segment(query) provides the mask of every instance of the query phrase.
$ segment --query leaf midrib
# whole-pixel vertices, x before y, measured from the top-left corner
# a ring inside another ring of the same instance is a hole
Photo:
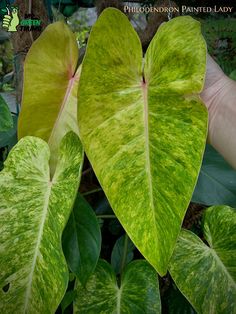
[[[121,298],[122,290],[122,286],[119,288],[117,284],[117,309],[116,307],[117,311],[117,314],[120,314],[121,312]]]
[[[150,158],[149,136],[149,121],[148,102],[148,86],[147,82],[142,82],[142,89],[144,104],[144,120],[145,140],[145,146],[146,162],[146,166],[148,179],[149,193],[151,203],[151,207],[153,215],[154,222],[155,222],[155,213],[154,206],[153,191],[153,187],[151,171]],[[156,224],[154,223],[156,232],[157,232],[156,228]]]
[[[29,280],[25,296],[24,309],[23,313],[26,313],[29,302],[30,297],[31,293],[32,284],[34,273],[35,268],[37,260],[39,250],[41,241],[43,234],[44,227],[47,216],[48,211],[48,207],[50,199],[51,192],[52,186],[52,181],[49,181],[48,184],[47,190],[45,194],[45,200],[44,204],[42,217],[39,231],[35,249],[35,253],[33,258],[31,270],[29,276]]]
[[[76,73],[69,79],[65,95],[63,99],[62,103],[60,107],[60,110],[58,114],[54,124],[48,140],[48,144],[50,147],[50,144],[54,137],[54,135],[56,128],[60,121],[61,117],[62,116],[68,100],[70,96],[75,82],[77,78]]]

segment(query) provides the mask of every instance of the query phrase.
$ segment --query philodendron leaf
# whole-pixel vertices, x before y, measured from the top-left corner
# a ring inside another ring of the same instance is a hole
[[[143,60],[140,40],[126,16],[116,9],[109,8],[103,11],[91,32],[82,69],[78,95],[78,117],[81,139],[88,157],[112,207],[129,236],[139,250],[161,275],[166,273],[169,260],[179,233],[182,221],[196,182],[202,159],[207,129],[207,111],[197,95],[202,90],[205,71],[206,49],[199,22],[187,16],[175,18],[161,26],[152,41]]]
[[[72,212],[63,234],[63,250],[67,260],[69,266],[71,271],[76,274],[79,279],[84,287],[89,277],[94,270],[96,266],[100,254],[101,244],[101,233],[99,224],[96,216],[93,210],[85,199],[80,195],[78,195]]]
[[[186,298],[182,295],[180,291],[173,285],[164,296],[166,297],[165,302],[167,305],[166,313],[171,314],[196,314],[195,310],[193,308]]]
[[[198,313],[231,314],[235,313],[236,309],[236,210],[226,206],[215,206],[207,209],[204,218],[203,225],[204,237],[208,243],[207,245],[193,233],[189,231],[183,230],[180,235],[170,263],[170,273],[179,289],[186,297],[194,307]]]
[[[8,130],[12,128],[13,126],[13,122],[11,114],[7,105],[4,99],[3,99],[1,95],[0,96],[0,132],[3,132]],[[1,133],[0,135],[0,142],[1,140]]]
[[[152,314],[161,314],[161,307],[159,291],[158,278],[154,269],[144,260],[137,260],[129,264],[125,269],[121,277],[121,282],[119,287],[114,272],[110,265],[105,260],[99,260],[95,272],[90,278],[85,288],[77,281],[76,287],[77,295],[74,304],[74,313],[85,314],[107,314],[115,313],[118,314],[141,314],[145,313]]]
[[[192,202],[208,205],[208,206],[212,205],[225,204],[231,206],[236,206],[236,172],[224,159],[211,145],[206,145],[206,148],[201,169],[195,189],[192,198]]]
[[[18,117],[15,115],[12,116],[13,123],[13,127],[10,129],[4,132],[0,132],[0,147],[5,147],[7,146],[11,148],[12,147],[17,143],[17,125]]]
[[[68,279],[68,270],[61,246],[61,235],[69,216],[79,182],[82,162],[82,146],[76,134],[70,131],[63,139],[60,146],[58,162],[54,176],[50,181],[49,161],[50,155],[48,144],[41,139],[34,137],[25,137],[12,149],[5,163],[5,167],[0,174],[0,228],[1,232],[0,255],[0,313],[54,313],[66,290]]]
[[[61,308],[62,314],[64,314],[66,309],[67,309],[69,305],[71,305],[74,300],[76,296],[76,291],[74,290],[70,290],[68,291],[67,291],[63,298],[61,302]]]
[[[78,134],[77,117],[77,94],[79,75],[79,70],[75,73],[78,60],[78,48],[75,36],[63,22],[57,22],[48,26],[41,35],[32,45],[26,57],[24,68],[24,80],[22,102],[22,108],[19,119],[19,125],[18,132],[19,138],[29,135],[36,136],[41,138],[48,142],[51,153],[51,174],[55,169],[58,156],[58,149],[61,140],[66,133],[71,130]]]
[[[122,235],[116,242],[113,248],[111,256],[111,264],[116,273],[116,274],[120,274],[122,272],[122,268],[127,264],[133,260],[134,255],[133,250],[134,252],[135,247],[127,235]]]

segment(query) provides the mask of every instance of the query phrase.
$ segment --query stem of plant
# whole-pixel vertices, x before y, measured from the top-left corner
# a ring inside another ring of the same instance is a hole
[[[86,170],[82,172],[82,176],[83,176],[92,171],[92,168],[90,168],[86,169]]]
[[[128,238],[129,240],[127,233],[125,234],[124,243],[124,248],[122,257],[120,270],[120,274],[122,274],[124,268],[126,263],[128,248]]]
[[[114,215],[97,215],[97,218],[104,219],[116,219],[116,216]]]
[[[98,188],[84,193],[81,194],[84,196],[88,195],[102,191],[102,188]]]

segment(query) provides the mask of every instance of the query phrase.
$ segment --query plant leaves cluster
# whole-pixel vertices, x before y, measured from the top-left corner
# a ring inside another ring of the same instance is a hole
[[[190,305],[199,313],[235,313],[236,211],[228,206],[216,206],[208,208],[204,213],[202,239],[190,231],[180,230],[185,213],[192,196],[200,169],[205,145],[207,128],[207,112],[199,97],[204,82],[206,55],[206,47],[198,22],[189,17],[178,17],[161,26],[152,40],[144,58],[139,38],[125,15],[115,9],[106,9],[92,28],[82,68],[78,67],[78,49],[75,36],[63,22],[51,23],[33,44],[25,60],[23,97],[18,129],[19,141],[12,149],[0,174],[0,227],[2,240],[0,246],[0,313],[54,313],[59,305],[62,313],[69,311],[76,313],[161,313],[161,300],[158,278],[169,271],[175,284],[184,296],[177,290],[175,301],[180,297],[188,299],[182,312],[194,312]],[[78,191],[84,158],[84,150],[109,203],[103,213],[99,205],[95,211]],[[106,226],[106,216],[120,221],[113,233],[117,237],[121,225],[126,233],[115,241],[109,263],[100,256],[102,244],[100,228]]]

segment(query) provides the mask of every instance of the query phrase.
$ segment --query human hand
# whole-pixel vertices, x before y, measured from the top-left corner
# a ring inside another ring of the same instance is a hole
[[[227,161],[236,169],[236,82],[227,77],[216,62],[208,55],[207,58],[207,68],[204,88],[200,96],[208,110],[209,121],[208,134],[208,140],[216,150],[220,152]]]
[[[17,31],[16,27],[19,25],[19,21],[18,12],[17,8],[13,8],[11,14],[8,8],[8,14],[4,15],[3,20],[3,26],[5,29],[6,27],[9,32],[15,32]]]
[[[213,111],[218,103],[216,100],[218,99],[222,92],[230,82],[231,80],[227,77],[219,66],[210,55],[207,55],[207,67],[205,81],[204,88],[200,96],[205,104],[207,108],[210,112]]]

